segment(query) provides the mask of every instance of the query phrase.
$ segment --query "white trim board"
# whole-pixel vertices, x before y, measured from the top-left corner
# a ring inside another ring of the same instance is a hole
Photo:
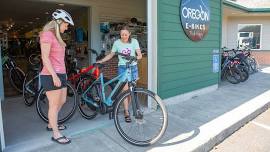
[[[4,151],[5,147],[5,142],[4,133],[3,124],[2,109],[2,103],[1,105],[2,101],[0,98],[0,123],[1,121],[0,126],[0,139],[1,147],[1,151]]]
[[[157,91],[157,1],[155,0],[147,0],[147,12],[148,38],[148,61],[148,89],[156,93]]]
[[[209,93],[214,91],[218,89],[218,84],[216,84],[214,85],[200,89],[190,92],[176,96],[165,99],[163,101],[166,105],[170,105],[177,104],[190,99],[194,97]]]

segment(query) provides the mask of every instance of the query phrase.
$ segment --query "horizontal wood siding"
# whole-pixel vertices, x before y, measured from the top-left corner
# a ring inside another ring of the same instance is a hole
[[[202,41],[196,42],[191,41],[185,34],[182,28],[180,21],[179,12],[180,0],[159,0],[158,3],[158,93],[163,98],[167,98],[171,97],[202,88],[213,85],[218,83],[219,77],[219,73],[212,73],[212,50],[220,48],[221,22],[221,0],[209,0],[211,8],[211,16],[210,29],[208,33]]]
[[[147,17],[147,1],[145,0],[100,0],[97,3],[99,9],[100,19],[101,22],[113,22],[126,21],[133,17],[137,18],[140,21],[145,22]]]

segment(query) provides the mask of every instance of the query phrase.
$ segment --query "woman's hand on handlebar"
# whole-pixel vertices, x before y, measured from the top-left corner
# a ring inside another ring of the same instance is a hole
[[[100,60],[96,61],[96,63],[100,64],[104,63]]]

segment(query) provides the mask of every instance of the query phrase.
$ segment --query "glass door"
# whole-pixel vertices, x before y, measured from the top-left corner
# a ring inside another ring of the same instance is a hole
[[[4,147],[5,149],[4,133],[3,126],[2,111],[2,103],[4,100],[4,92],[3,79],[3,75],[2,66],[0,66],[0,149],[1,147],[0,151],[3,151]],[[2,52],[1,47],[0,45],[0,63],[2,63],[2,54],[1,56]]]

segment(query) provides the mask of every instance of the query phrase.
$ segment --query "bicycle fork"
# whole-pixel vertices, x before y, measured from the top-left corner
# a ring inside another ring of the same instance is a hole
[[[134,85],[135,86],[133,83],[129,83],[129,87],[131,95],[131,100],[133,113],[133,117],[134,115],[136,119],[142,119],[143,117],[143,112],[141,110],[140,104],[137,98],[137,93],[136,95],[134,91],[135,89]]]

